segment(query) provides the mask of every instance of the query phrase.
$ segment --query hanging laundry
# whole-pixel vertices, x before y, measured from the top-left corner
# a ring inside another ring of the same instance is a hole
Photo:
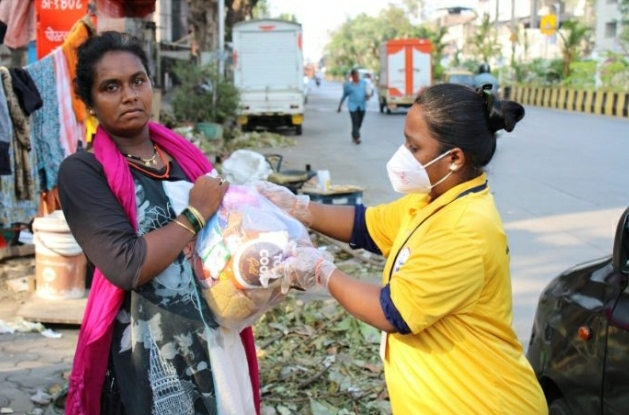
[[[5,67],[0,67],[0,73],[6,97],[13,130],[13,147],[15,171],[14,170],[16,199],[19,200],[32,200],[34,197],[34,183],[31,171],[31,165],[29,155],[31,151],[30,132],[29,120],[21,109],[16,96],[13,91],[12,82],[9,70]]]
[[[77,21],[70,31],[61,48],[66,58],[70,81],[74,79],[76,75],[77,49],[82,43],[90,37],[91,33],[90,27],[83,21]],[[73,108],[77,121],[82,122],[87,118],[87,112],[84,104],[75,94],[71,83],[70,88],[72,98]]]
[[[58,90],[57,96],[58,102],[57,106],[59,114],[60,124],[60,135],[59,140],[66,157],[76,152],[78,141],[84,141],[82,127],[77,121],[73,110],[72,101],[72,82],[70,78],[66,58],[61,48],[57,48],[51,52],[54,63],[55,78]]]
[[[125,17],[142,18],[155,11],[156,0],[96,0],[96,7],[99,13],[103,14],[109,17],[120,18]]]
[[[0,3],[0,20],[7,25],[7,28],[3,43],[7,46],[14,49],[23,48],[27,46],[30,41],[34,41],[36,38],[35,27],[36,29],[35,1],[31,0],[2,0]]]
[[[10,145],[12,135],[11,122],[8,110],[4,89],[0,84],[0,175],[10,175],[12,174],[10,153],[9,155]]]
[[[33,84],[39,91],[43,100],[43,107],[32,114],[31,119],[31,136],[33,144],[38,156],[39,169],[43,174],[40,191],[47,191],[56,186],[59,167],[65,156],[60,140],[60,123],[57,90],[53,57],[49,55],[27,66],[23,69],[32,80]]]
[[[38,202],[35,197],[33,200],[17,200],[15,188],[15,179],[12,174],[7,176],[0,176],[0,226],[7,227],[14,223],[28,223],[38,214]],[[31,167],[30,174],[34,181],[34,188],[39,189],[39,176],[37,172],[37,159],[35,150],[28,153]],[[0,114],[4,114],[9,117],[9,111],[6,98],[4,94],[4,88],[0,81]],[[6,133],[12,140],[13,134],[12,124],[10,118],[7,124],[2,123],[1,127],[3,136]],[[14,151],[10,147],[9,156],[10,160],[9,165],[14,167]]]
[[[2,44],[4,43],[4,39],[7,31],[7,26],[5,22],[0,21],[0,44]]]
[[[17,98],[21,108],[27,117],[31,115],[33,112],[42,107],[43,104],[41,96],[35,84],[27,71],[21,68],[10,68],[9,70],[11,75],[13,90]]]

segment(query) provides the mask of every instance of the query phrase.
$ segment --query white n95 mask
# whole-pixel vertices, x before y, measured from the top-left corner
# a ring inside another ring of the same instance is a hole
[[[445,152],[425,165],[423,165],[416,159],[405,145],[401,145],[387,163],[387,170],[390,181],[394,190],[400,193],[409,193],[428,194],[432,188],[443,182],[452,174],[452,170],[436,183],[432,185],[426,170],[427,167],[450,153],[450,151]]]

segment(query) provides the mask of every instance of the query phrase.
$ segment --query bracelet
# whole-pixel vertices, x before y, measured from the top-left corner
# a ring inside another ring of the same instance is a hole
[[[205,219],[203,217],[197,209],[192,206],[188,205],[187,209],[190,210],[200,223],[202,227],[204,227],[206,223]]]
[[[195,232],[195,234],[199,232],[202,228],[201,224],[197,218],[190,210],[191,209],[185,208],[182,213],[190,223],[192,226]]]
[[[191,233],[196,236],[196,232],[193,229],[181,222],[176,219],[175,219],[172,221],[181,227],[187,230]]]

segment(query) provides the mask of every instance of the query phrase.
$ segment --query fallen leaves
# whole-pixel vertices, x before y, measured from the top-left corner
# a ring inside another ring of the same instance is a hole
[[[303,293],[293,292],[278,306],[264,315],[254,326],[261,377],[262,415],[333,415],[375,415],[391,413],[384,381],[383,368],[378,352],[380,337],[379,331],[351,316],[332,298],[324,290]],[[370,262],[360,260],[360,255],[349,254],[342,244],[333,244],[325,247],[335,255],[335,262],[340,269],[357,278],[379,282],[382,269],[372,257]]]

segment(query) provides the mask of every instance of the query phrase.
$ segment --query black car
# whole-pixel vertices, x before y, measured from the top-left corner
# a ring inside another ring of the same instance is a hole
[[[612,255],[575,266],[555,278],[541,294],[537,309],[527,356],[543,389],[548,402],[550,415],[565,414],[580,415],[625,415],[629,413],[629,208],[622,214],[616,231]]]

